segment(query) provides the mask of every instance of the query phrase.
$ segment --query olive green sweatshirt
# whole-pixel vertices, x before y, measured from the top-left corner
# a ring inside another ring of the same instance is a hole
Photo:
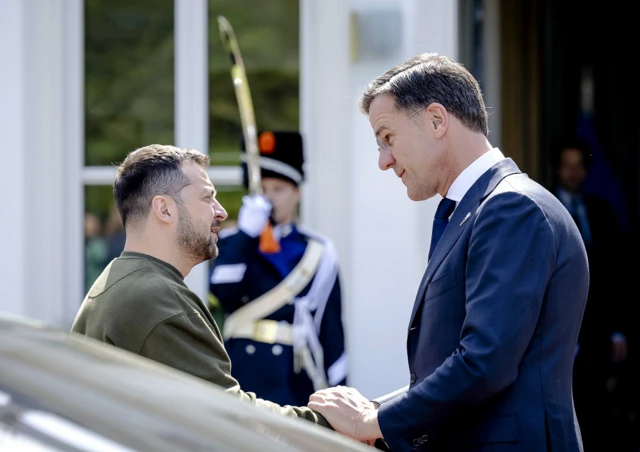
[[[110,263],[93,285],[84,300],[74,321],[71,332],[79,333],[137,354],[209,381],[254,404],[288,416],[304,418],[317,424],[330,427],[325,418],[306,407],[281,406],[259,398],[253,393],[242,391],[238,383],[231,375],[231,363],[224,347],[222,335],[210,312],[196,294],[187,287],[180,272],[170,264],[145,254],[125,251]]]

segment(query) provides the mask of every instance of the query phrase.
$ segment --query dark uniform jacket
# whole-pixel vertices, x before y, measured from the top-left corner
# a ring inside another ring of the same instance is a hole
[[[325,245],[321,262],[313,278],[290,303],[287,303],[263,318],[302,328],[305,337],[317,342],[322,349],[323,363],[318,363],[329,386],[345,385],[347,369],[341,313],[341,291],[335,252],[330,241],[298,226],[288,226],[280,240],[281,252],[265,254],[259,250],[259,238],[253,238],[235,228],[222,231],[219,243],[219,256],[213,263],[210,281],[210,289],[228,315],[270,291],[282,281],[300,261],[311,237]],[[230,338],[226,339],[225,345],[234,365],[232,373],[242,386],[260,396],[281,404],[306,405],[310,394],[315,391],[312,382],[304,368],[296,370],[294,348],[291,343],[270,343],[259,337],[247,338]],[[313,320],[306,323],[293,321],[305,310]],[[315,289],[311,289],[317,278],[321,278]]]

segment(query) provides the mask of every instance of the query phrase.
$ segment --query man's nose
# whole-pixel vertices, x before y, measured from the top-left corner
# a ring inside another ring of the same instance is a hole
[[[378,163],[379,167],[382,171],[385,171],[391,168],[395,162],[395,160],[390,152],[386,152],[382,150],[379,153]]]
[[[221,221],[227,220],[228,214],[227,212],[221,204],[218,204],[218,205],[214,207],[214,211],[216,220]]]

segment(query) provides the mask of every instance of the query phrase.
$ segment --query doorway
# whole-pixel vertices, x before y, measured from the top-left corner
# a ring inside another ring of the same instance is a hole
[[[589,8],[579,1],[530,0],[526,2],[500,1],[502,100],[502,140],[504,148],[528,174],[546,186],[551,184],[552,176],[549,161],[549,146],[554,137],[563,132],[573,131],[589,137],[594,148],[594,174],[589,181],[589,190],[610,200],[615,205],[625,232],[636,231],[640,224],[640,161],[638,157],[640,146],[640,110],[636,107],[640,99],[640,90],[632,88],[634,72],[630,68],[635,52],[627,50],[629,44],[636,42],[634,15],[619,8]]]
[[[634,270],[637,266],[633,258],[640,249],[638,234],[640,223],[640,126],[640,92],[635,87],[635,72],[631,68],[636,51],[629,45],[637,42],[635,16],[632,12],[618,7],[587,7],[585,3],[577,0],[537,0],[521,1],[499,0],[500,31],[500,53],[502,128],[502,148],[531,177],[550,189],[553,181],[550,150],[552,141],[560,134],[575,133],[586,139],[592,147],[593,163],[585,184],[585,190],[608,200],[614,208],[623,232],[615,249],[615,257],[606,261],[605,266],[614,267],[613,278],[604,282],[604,298],[599,299],[608,315],[616,315],[618,324],[625,324],[629,352],[625,367],[625,376],[616,381],[631,383],[625,390],[611,393],[605,402],[617,408],[604,408],[597,413],[600,425],[609,437],[607,444],[612,448],[625,435],[635,432],[626,444],[632,443],[631,449],[616,448],[616,450],[637,450],[639,442],[637,420],[629,421],[629,403],[633,403],[637,414],[640,390],[637,383],[638,368],[640,343],[634,317],[625,313],[632,313],[635,300]],[[599,303],[590,298],[586,313],[593,312]],[[621,429],[613,433],[602,426],[606,420],[613,422],[612,428]],[[632,264],[626,264],[624,258],[630,251]],[[592,287],[596,268],[592,265]],[[596,323],[603,325],[605,320],[598,319]]]

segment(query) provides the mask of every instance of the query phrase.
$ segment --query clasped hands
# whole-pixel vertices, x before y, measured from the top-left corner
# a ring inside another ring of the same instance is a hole
[[[354,388],[343,386],[334,387],[320,390],[311,395],[309,399],[308,407],[324,416],[335,431],[372,446],[378,438],[383,438],[378,422],[377,413],[378,404],[367,399]]]

